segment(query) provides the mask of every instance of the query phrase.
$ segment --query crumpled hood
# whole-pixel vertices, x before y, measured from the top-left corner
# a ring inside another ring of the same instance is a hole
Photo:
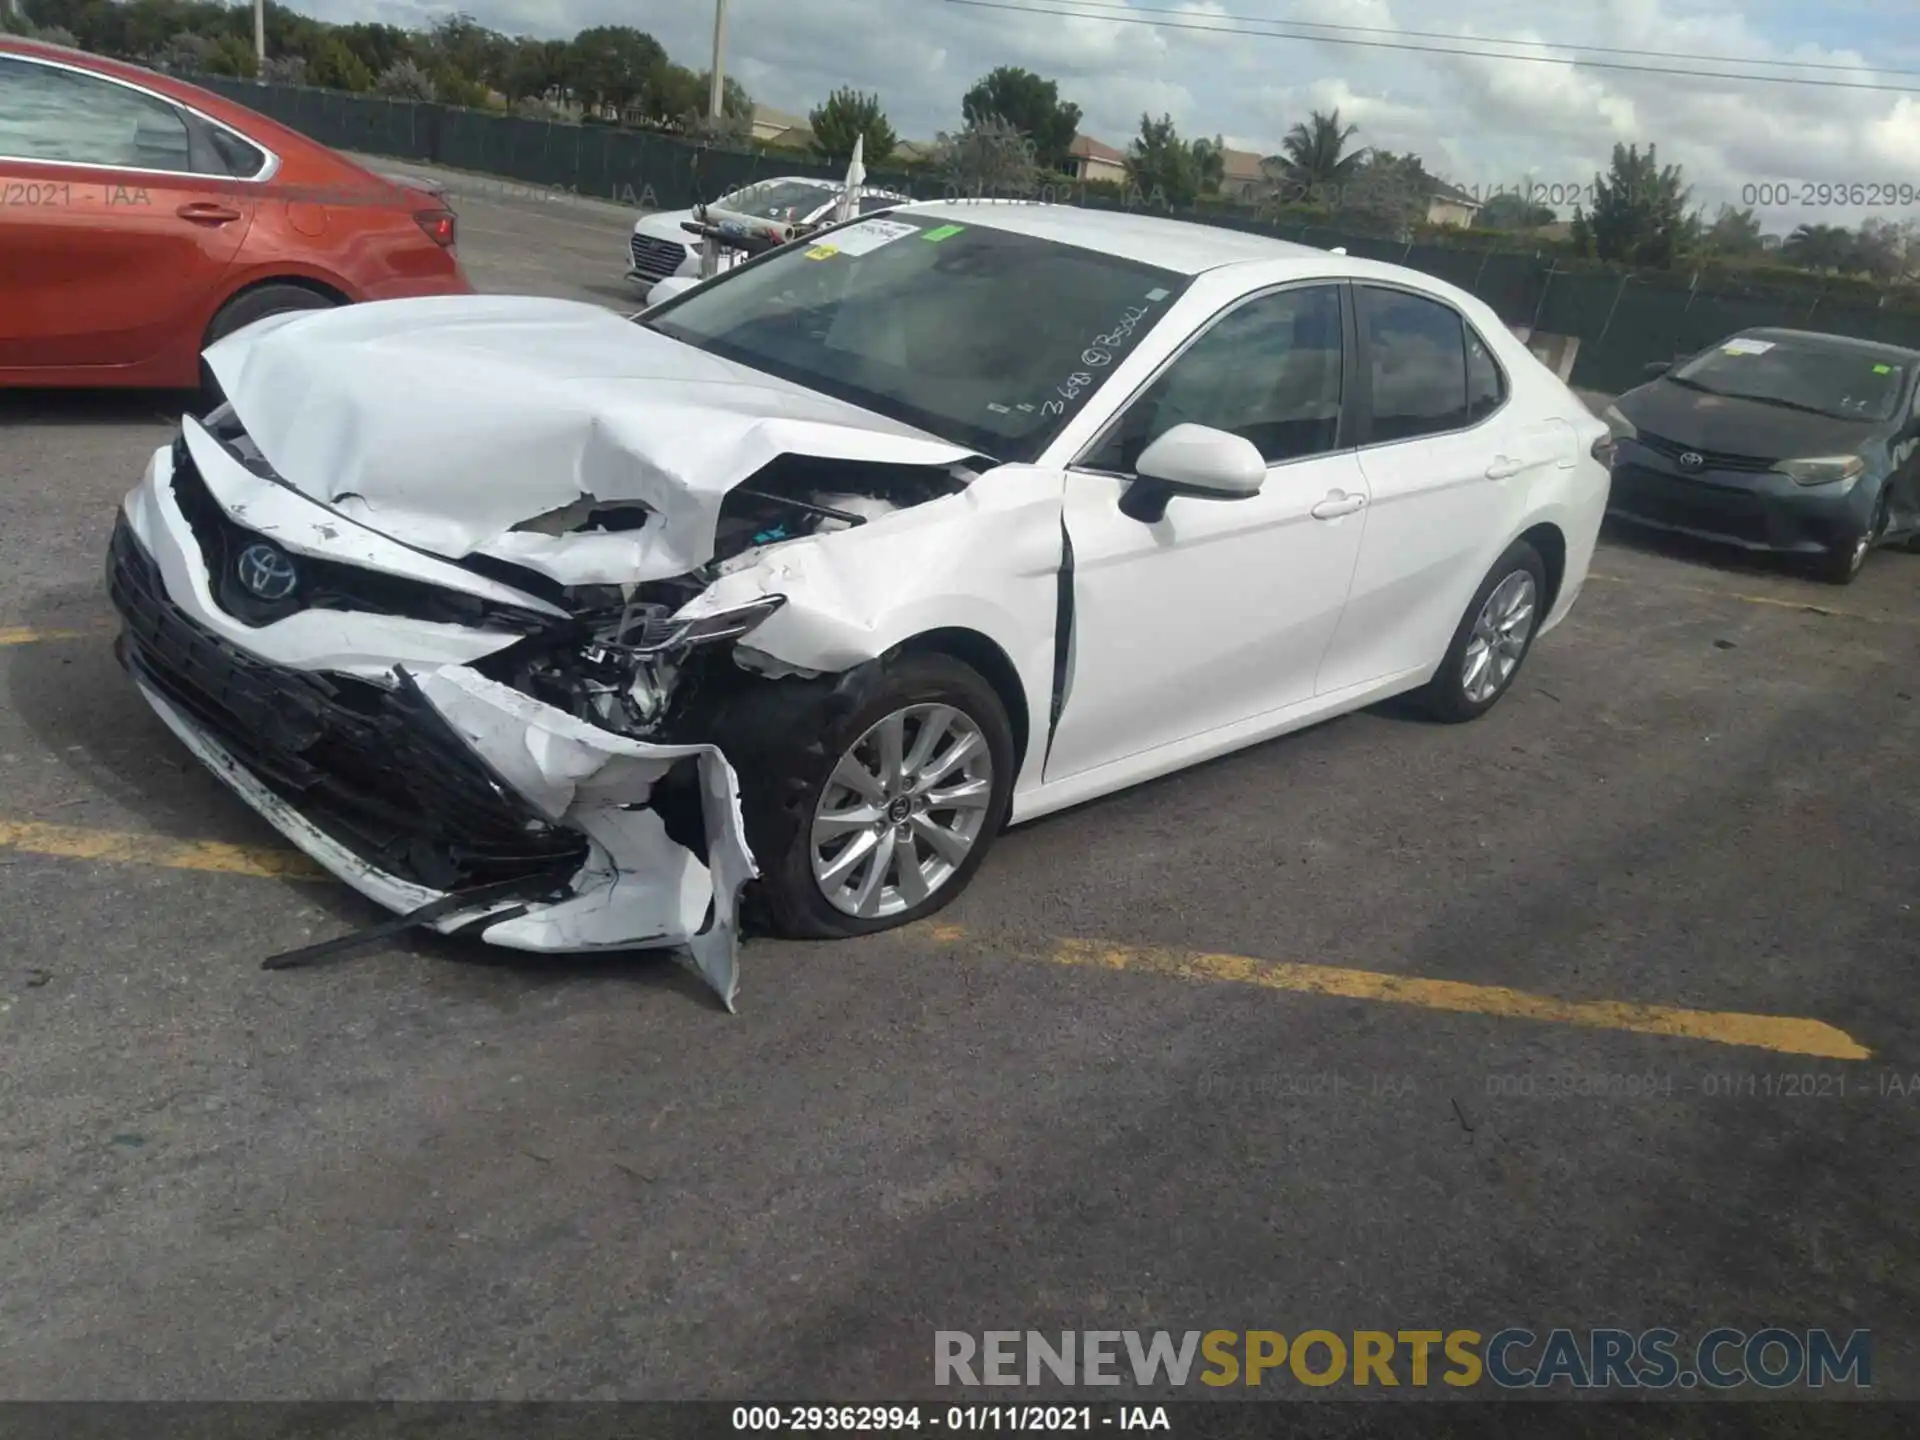
[[[721,498],[779,455],[951,466],[971,453],[898,422],[680,344],[595,304],[527,297],[458,296],[382,302],[270,317],[210,346],[204,357],[253,442],[281,478],[306,495],[394,539],[455,559],[480,552],[529,566],[565,584],[630,583],[682,574],[711,558]],[[639,531],[541,534],[513,527],[580,502],[584,496],[605,503],[642,502],[659,515]]]

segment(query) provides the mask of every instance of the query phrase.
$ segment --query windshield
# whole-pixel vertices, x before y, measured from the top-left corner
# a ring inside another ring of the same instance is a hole
[[[1031,462],[1177,299],[1189,278],[1132,261],[985,226],[944,223],[936,216],[894,213],[819,233],[730,272],[647,314],[641,322],[674,339],[899,420],[1002,461]]]
[[[798,221],[820,208],[839,188],[831,184],[794,181],[767,181],[748,186],[728,194],[713,202],[711,208],[756,219],[783,222]]]
[[[1673,373],[1672,379],[1691,388],[1853,420],[1886,421],[1894,415],[1907,378],[1904,367],[1866,353],[1738,336],[1692,359]]]

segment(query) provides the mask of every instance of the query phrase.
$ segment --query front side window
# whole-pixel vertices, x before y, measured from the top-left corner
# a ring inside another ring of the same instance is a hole
[[[880,413],[1002,461],[1032,462],[1169,310],[1189,278],[1120,257],[947,217],[960,211],[874,216],[794,242],[644,313],[638,322],[683,343]]]
[[[1236,434],[1253,442],[1269,465],[1332,451],[1338,440],[1344,352],[1338,287],[1317,286],[1276,292],[1241,304],[1216,321],[1135,400],[1086,462],[1093,468],[1120,474],[1134,474],[1140,453],[1155,439],[1180,423],[1198,424]]]
[[[1885,359],[1871,351],[1738,335],[1682,365],[1667,377],[1676,384],[1706,393],[1727,396],[1844,419],[1877,422],[1890,420],[1897,411],[1907,378],[1906,367],[1890,356]]]
[[[1358,286],[1361,323],[1368,342],[1374,441],[1397,441],[1464,428],[1470,423],[1465,326],[1456,311],[1437,301],[1405,292]]]
[[[151,96],[99,78],[12,57],[0,56],[0,154],[12,158],[117,168],[192,173],[187,123],[182,111]]]

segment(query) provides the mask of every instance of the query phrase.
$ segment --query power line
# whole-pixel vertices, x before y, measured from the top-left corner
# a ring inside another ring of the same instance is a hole
[[[1516,54],[1508,52],[1441,47],[1389,41],[1211,25],[1064,9],[998,0],[946,0],[947,3],[1033,15],[1047,15],[1215,34],[1304,41],[1332,45],[1609,70],[1676,77],[1744,81],[1812,87],[1911,94],[1920,93],[1911,86],[1823,79],[1791,75],[1774,75],[1651,66],[1578,57]],[[1100,0],[1073,0],[1077,4],[1096,3]]]
[[[1381,35],[1510,46],[1532,46],[1572,52],[1620,55],[1714,64],[1779,66],[1800,69],[1920,77],[1920,70],[1815,62],[1678,52],[1542,40],[1398,29],[1391,27],[1297,20],[1284,17],[1225,14],[1200,18],[1240,21],[1263,25],[1282,25],[1302,30]],[[1127,4],[1114,0],[1068,0],[1081,8],[1117,10],[1134,14],[1194,15],[1188,8]],[[1518,55],[1503,58],[1524,59],[1549,58]],[[1319,39],[1318,35],[1280,38]]]

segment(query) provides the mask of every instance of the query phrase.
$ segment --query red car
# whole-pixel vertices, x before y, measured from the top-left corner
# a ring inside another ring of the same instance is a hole
[[[196,386],[201,382],[200,353],[211,341],[267,314],[379,299],[472,292],[456,255],[454,214],[438,196],[379,176],[287,128],[205,90],[138,67],[53,45],[0,36],[0,386]]]

